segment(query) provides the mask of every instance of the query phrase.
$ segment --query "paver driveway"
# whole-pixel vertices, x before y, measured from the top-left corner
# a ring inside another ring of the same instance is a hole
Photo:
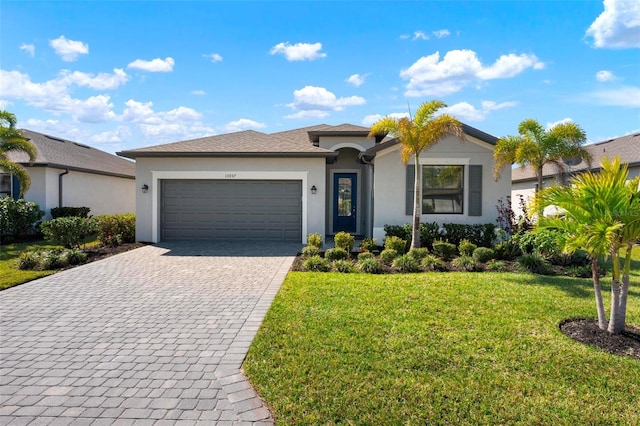
[[[252,246],[246,244],[177,242],[164,245],[148,246],[47,277],[0,292],[0,424],[218,424],[273,423],[269,413],[242,374],[240,368],[252,340],[300,245],[264,244]]]

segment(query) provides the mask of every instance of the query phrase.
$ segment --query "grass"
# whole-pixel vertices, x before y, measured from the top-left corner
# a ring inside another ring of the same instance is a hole
[[[618,357],[574,341],[559,332],[557,323],[569,317],[596,317],[591,280],[508,273],[430,273],[376,276],[362,274],[308,273],[293,272],[288,275],[249,352],[244,368],[250,379],[273,411],[279,425],[300,424],[547,424],[640,424],[640,361]],[[640,251],[637,247],[626,322],[640,327],[640,291],[638,286]]]

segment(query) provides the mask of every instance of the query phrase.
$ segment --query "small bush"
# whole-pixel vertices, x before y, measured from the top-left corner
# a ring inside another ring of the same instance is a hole
[[[70,265],[78,265],[84,263],[87,259],[87,253],[84,252],[78,249],[71,249],[73,250],[68,250],[65,254],[66,262]]]
[[[425,257],[429,254],[429,250],[426,248],[413,248],[409,250],[408,255],[412,257],[414,259],[419,262]]]
[[[90,219],[78,217],[63,217],[47,221],[41,224],[41,229],[46,239],[55,243],[62,245],[67,248],[75,248],[79,247],[87,236],[95,230],[94,222]]]
[[[339,247],[337,247],[326,250],[325,255],[325,259],[329,260],[330,261],[341,260],[345,260],[349,257],[349,253],[344,249]]]
[[[592,276],[592,270],[591,266],[583,265],[581,266],[575,265],[568,268],[567,268],[566,272],[568,276],[582,278],[591,278]]]
[[[103,215],[95,218],[97,225],[98,239],[102,244],[115,247],[123,243],[131,243],[135,242],[135,214],[118,214],[116,215]]]
[[[301,253],[303,258],[308,258],[314,256],[316,256],[320,254],[320,249],[316,246],[308,245],[304,247],[303,248]]]
[[[524,254],[538,254],[546,259],[550,259],[561,254],[562,252],[561,247],[559,243],[560,231],[549,229],[540,229],[542,230],[524,232],[513,236],[512,240],[519,245]]]
[[[486,266],[486,270],[488,271],[495,272],[503,272],[507,270],[507,266],[506,262],[492,259],[487,262]]]
[[[380,254],[380,261],[386,265],[390,265],[393,261],[395,258],[399,256],[399,254],[396,250],[392,249],[384,249]]]
[[[485,263],[494,258],[494,252],[492,249],[484,247],[479,247],[473,251],[472,256],[473,258],[476,262]]]
[[[4,236],[11,236],[15,238],[19,238],[34,234],[38,229],[38,223],[45,214],[35,202],[30,202],[23,199],[15,200],[10,197],[0,197],[0,239]]]
[[[40,264],[40,257],[37,251],[26,251],[25,252],[21,252],[17,260],[17,265],[18,269],[23,270],[35,270],[39,268]]]
[[[445,262],[441,259],[433,255],[428,255],[422,259],[421,263],[421,267],[426,271],[438,271],[443,272],[447,270],[447,266]]]
[[[65,256],[63,254],[60,250],[47,250],[42,253],[42,269],[47,270],[53,270],[62,268],[67,265]]]
[[[345,273],[350,273],[354,272],[354,268],[353,264],[349,261],[345,260],[337,260],[332,263],[333,268],[336,272]]]
[[[328,272],[330,269],[330,265],[329,261],[323,258],[318,255],[312,256],[305,260],[303,264],[304,269],[308,271],[323,272]]]
[[[481,224],[475,224],[471,225],[467,224],[457,224],[449,223],[447,224],[443,224],[443,232],[445,240],[452,243],[457,246],[462,240],[466,239],[478,246],[491,247],[495,236],[494,232],[496,227],[493,223]]]
[[[374,258],[369,258],[362,261],[358,261],[357,266],[358,270],[365,273],[375,274],[379,274],[382,270],[381,266],[378,261]]]
[[[353,250],[355,239],[352,235],[346,232],[339,232],[334,235],[334,240],[335,246],[344,249],[347,253],[351,253]]]
[[[385,239],[384,246],[385,249],[390,249],[394,250],[399,254],[405,254],[407,246],[407,241],[394,236],[390,236]]]
[[[412,257],[407,254],[400,256],[393,260],[393,267],[399,271],[405,273],[410,273],[419,272],[419,261]]]
[[[479,247],[475,244],[466,239],[462,239],[458,247],[458,249],[461,255],[472,256],[473,252]]]
[[[358,255],[358,261],[363,261],[367,259],[375,259],[375,256],[370,252],[363,252],[359,254]]]
[[[90,207],[56,207],[51,209],[51,215],[52,219],[63,217],[74,217],[89,218]]]
[[[451,261],[453,267],[461,271],[465,271],[469,272],[476,271],[477,269],[476,261],[471,256],[463,255]]]
[[[318,250],[322,249],[323,245],[323,239],[321,235],[317,233],[312,233],[308,235],[307,240],[307,245],[310,246],[318,248]]]
[[[518,263],[522,270],[538,274],[545,275],[551,275],[553,272],[550,267],[548,263],[541,255],[537,254],[525,254],[518,259]]]
[[[513,260],[522,254],[522,252],[518,244],[512,240],[509,240],[501,242],[494,247],[494,257],[499,260]]]
[[[369,252],[375,250],[377,247],[377,242],[375,238],[366,238],[362,240],[360,247],[360,251],[363,252]]]
[[[449,260],[456,255],[456,246],[452,243],[446,242],[442,240],[439,240],[433,243],[433,251],[435,255],[445,260]]]

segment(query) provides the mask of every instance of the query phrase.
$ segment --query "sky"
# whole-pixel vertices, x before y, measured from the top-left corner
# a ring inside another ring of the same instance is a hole
[[[397,117],[415,110],[421,103],[437,98],[449,105],[445,111],[467,124],[498,137],[517,134],[518,123],[531,117],[547,127],[570,119],[585,129],[589,142],[596,142],[640,131],[640,0],[529,1],[426,1],[422,2],[308,1],[275,2],[151,1],[1,1],[0,6],[0,108],[15,113],[20,127],[80,142],[111,152],[249,129],[270,133],[312,125],[349,123],[368,126],[386,114]]]

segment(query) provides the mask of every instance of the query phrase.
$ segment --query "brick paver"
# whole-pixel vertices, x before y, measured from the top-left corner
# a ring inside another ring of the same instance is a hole
[[[296,244],[259,244],[211,242],[177,242],[145,247],[63,272],[0,292],[0,424],[92,424],[206,424],[273,425],[270,413],[241,372],[241,364],[254,337],[300,246]]]

